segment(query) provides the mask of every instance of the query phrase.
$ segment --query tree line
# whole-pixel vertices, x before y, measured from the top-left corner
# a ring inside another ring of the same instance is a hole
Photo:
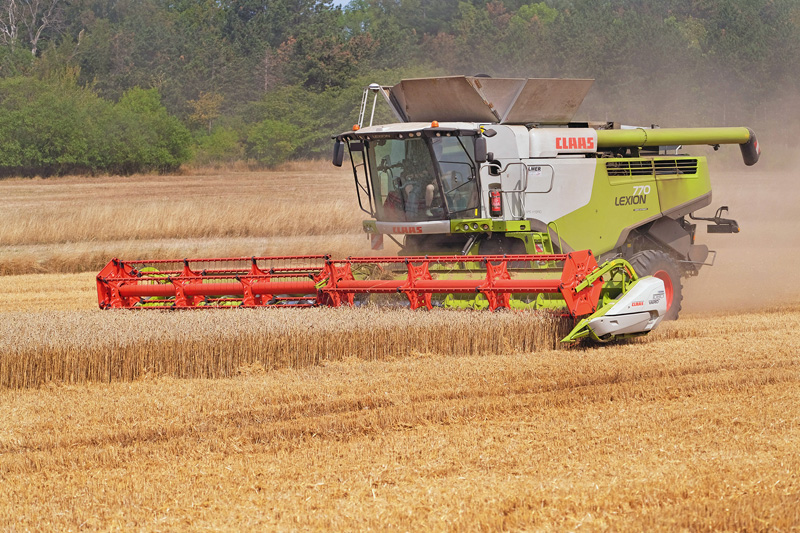
[[[208,164],[247,161],[270,166],[288,159],[328,156],[330,136],[349,127],[356,118],[362,88],[372,82],[391,84],[405,77],[484,73],[497,76],[595,78],[595,85],[581,112],[588,118],[631,123],[692,126],[742,124],[766,129],[779,122],[796,131],[800,77],[800,4],[794,0],[471,0],[354,0],[342,7],[325,0],[0,0],[0,174],[61,174],[73,172],[110,172],[171,171],[186,162]]]

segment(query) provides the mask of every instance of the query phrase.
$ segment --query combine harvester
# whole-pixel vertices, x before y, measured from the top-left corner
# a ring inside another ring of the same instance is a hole
[[[505,79],[461,76],[405,80],[391,88],[373,84],[364,91],[358,126],[335,137],[333,164],[340,167],[348,153],[361,209],[372,217],[362,223],[375,249],[382,249],[385,235],[400,245],[400,256],[334,259],[324,255],[156,261],[111,261],[96,278],[100,308],[134,308],[295,307],[356,305],[398,294],[409,308],[502,309],[544,309],[574,318],[577,324],[564,341],[589,338],[600,342],[648,333],[663,319],[677,319],[682,299],[681,278],[694,275],[715,256],[705,245],[695,243],[696,221],[706,221],[711,233],[737,233],[739,224],[723,217],[728,207],[720,207],[712,219],[692,215],[712,202],[707,159],[682,153],[684,145],[739,144],[746,165],[755,165],[761,153],[753,131],[745,127],[664,129],[620,126],[614,123],[574,122],[573,118],[593,80],[545,79]],[[371,98],[371,117],[379,100],[387,102],[398,123],[364,125]]]

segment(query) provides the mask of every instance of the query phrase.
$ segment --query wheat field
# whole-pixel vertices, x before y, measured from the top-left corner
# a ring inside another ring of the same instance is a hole
[[[449,355],[496,354],[557,348],[559,339],[569,332],[571,322],[546,314],[524,313],[498,313],[493,316],[477,312],[455,313],[443,310],[416,312],[407,309],[359,308],[319,308],[315,309],[226,309],[207,312],[145,312],[111,311],[16,313],[8,314],[0,324],[0,338],[13,340],[0,347],[0,388],[31,388],[53,382],[70,384],[137,380],[148,374],[181,378],[218,378],[235,376],[240,368],[256,365],[266,369],[297,368],[354,357],[367,360],[392,359],[414,353]]]
[[[800,525],[800,431],[798,342],[799,307],[747,314],[693,317],[667,326],[646,342],[588,349],[524,351],[490,355],[437,354],[416,351],[375,361],[350,356],[295,368],[271,369],[256,363],[239,367],[237,377],[222,379],[179,379],[148,373],[131,382],[75,385],[52,381],[39,389],[0,390],[0,523],[13,530],[124,529],[151,530],[201,529],[350,530],[604,530],[793,531]]]
[[[0,529],[9,531],[132,530],[274,530],[797,531],[800,527],[800,305],[800,291],[788,285],[782,271],[800,254],[793,192],[770,202],[757,193],[775,177],[729,174],[715,191],[715,199],[741,207],[742,235],[702,235],[719,253],[718,264],[686,283],[683,318],[638,341],[606,346],[561,346],[556,342],[570,325],[543,314],[412,311],[401,309],[233,309],[196,312],[105,312],[98,310],[93,276],[109,258],[332,252],[341,255],[369,253],[355,206],[352,177],[315,164],[290,166],[276,173],[195,171],[183,175],[0,181],[0,358]],[[754,264],[753,249],[767,259]]]

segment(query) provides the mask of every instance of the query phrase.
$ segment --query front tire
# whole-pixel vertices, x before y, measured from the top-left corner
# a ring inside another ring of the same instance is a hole
[[[664,320],[677,320],[681,309],[682,295],[682,286],[680,269],[676,261],[666,253],[656,250],[645,250],[632,256],[629,261],[638,276],[651,276],[661,279],[664,283],[667,301],[667,311]]]

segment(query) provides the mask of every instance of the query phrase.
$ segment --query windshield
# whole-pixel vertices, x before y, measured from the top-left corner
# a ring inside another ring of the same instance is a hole
[[[369,142],[370,173],[376,204],[378,221],[419,221],[474,217],[478,215],[479,199],[478,186],[473,163],[474,142],[471,138],[443,137],[400,139],[383,139]]]

